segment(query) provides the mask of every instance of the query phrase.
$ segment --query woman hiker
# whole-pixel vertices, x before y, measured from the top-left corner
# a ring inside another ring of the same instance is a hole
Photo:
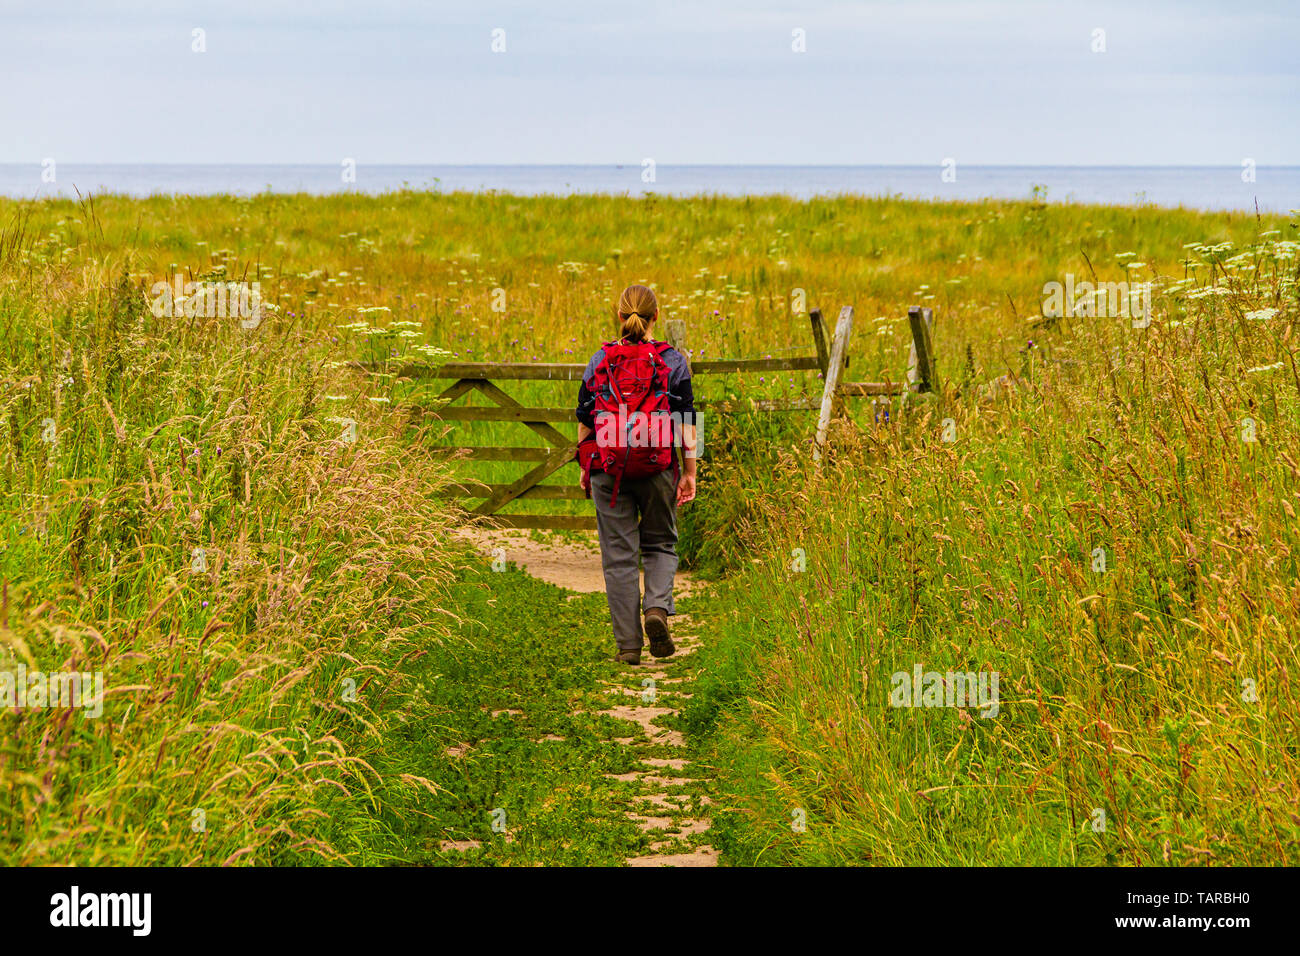
[[[697,465],[695,414],[690,371],[686,359],[668,344],[651,340],[650,333],[659,313],[656,297],[648,287],[633,284],[624,290],[615,309],[621,325],[619,341],[607,343],[593,355],[584,372],[576,411],[582,488],[595,503],[604,577],[619,662],[639,665],[645,631],[654,657],[668,657],[675,651],[666,619],[675,612],[672,588],[678,563],[676,509],[695,498]],[[680,439],[684,454],[679,473],[674,447]],[[638,558],[644,569],[644,598],[641,593]]]

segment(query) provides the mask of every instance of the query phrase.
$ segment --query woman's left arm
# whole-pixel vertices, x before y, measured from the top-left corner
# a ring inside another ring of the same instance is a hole
[[[698,464],[698,456],[697,431],[695,425],[683,423],[682,428],[683,463],[682,472],[677,484],[676,503],[679,506],[693,500],[696,494],[696,479]]]
[[[670,408],[680,422],[680,437],[682,448],[682,470],[678,480],[675,503],[680,506],[694,499],[696,495],[696,480],[700,450],[698,442],[695,405],[689,364],[684,360],[671,381],[669,398]]]

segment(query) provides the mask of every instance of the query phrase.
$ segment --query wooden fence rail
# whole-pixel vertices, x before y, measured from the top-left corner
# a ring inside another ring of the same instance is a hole
[[[594,515],[506,514],[500,510],[515,500],[584,500],[585,494],[575,485],[543,485],[542,481],[575,460],[576,442],[551,424],[574,421],[574,407],[524,406],[493,381],[544,381],[573,383],[580,380],[586,366],[580,363],[451,362],[438,366],[404,365],[396,371],[399,378],[451,381],[436,397],[437,406],[428,413],[448,422],[513,422],[527,427],[547,443],[547,447],[517,446],[441,446],[436,450],[444,455],[478,461],[518,461],[534,465],[512,482],[500,483],[460,478],[440,491],[444,497],[481,499],[467,514],[505,528],[595,529]],[[735,411],[794,412],[819,410],[813,456],[818,465],[822,460],[832,419],[840,413],[845,398],[885,396],[935,389],[937,381],[931,335],[931,310],[914,307],[908,311],[913,340],[906,383],[845,381],[854,310],[846,305],[841,311],[829,343],[821,310],[811,310],[809,320],[815,355],[778,358],[691,360],[686,348],[686,326],[682,320],[665,321],[666,339],[688,358],[693,377],[724,374],[743,374],[818,370],[824,379],[821,399],[771,400],[696,400],[697,407],[722,414]],[[473,393],[489,399],[491,405],[457,406],[450,403]],[[371,371],[389,368],[381,364],[352,363],[356,369]]]

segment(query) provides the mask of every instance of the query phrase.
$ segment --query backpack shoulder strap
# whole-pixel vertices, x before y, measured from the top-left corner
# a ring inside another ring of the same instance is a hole
[[[666,342],[654,342],[653,345],[656,357],[661,365],[670,372],[672,368],[668,363],[666,359],[666,352],[674,348],[672,345]]]

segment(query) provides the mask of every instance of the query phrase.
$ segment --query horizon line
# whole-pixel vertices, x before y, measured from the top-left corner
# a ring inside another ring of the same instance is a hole
[[[1060,169],[1239,169],[1242,163],[1196,163],[1186,164],[1164,163],[1143,164],[1127,163],[1084,163],[1080,164],[968,162],[958,160],[956,166],[968,168],[1029,169],[1055,168]],[[637,168],[642,162],[558,162],[536,163],[458,162],[423,161],[383,162],[355,161],[357,167],[531,168]],[[943,162],[877,163],[673,163],[655,160],[656,167],[679,168],[788,168],[855,169],[878,168],[883,169],[943,167]],[[60,165],[103,166],[247,167],[288,166],[338,168],[338,162],[260,161],[208,162],[174,161],[60,160]],[[0,166],[42,166],[42,160],[0,161]],[[1275,164],[1255,163],[1256,168],[1300,169],[1300,164]]]

